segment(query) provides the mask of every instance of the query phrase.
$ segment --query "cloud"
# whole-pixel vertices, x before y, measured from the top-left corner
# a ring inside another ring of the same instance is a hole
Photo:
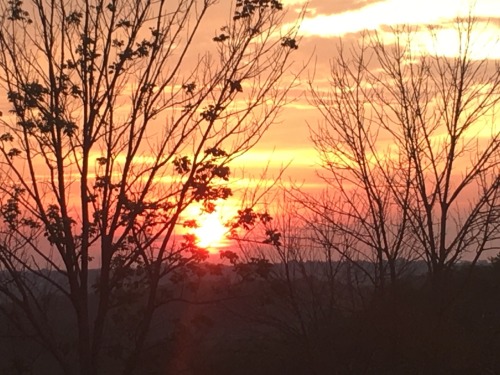
[[[340,2],[341,6],[329,7],[322,5],[325,1],[317,0],[312,0],[309,7],[315,15],[306,17],[301,26],[301,31],[303,35],[328,37],[339,36],[364,30],[378,30],[384,25],[392,26],[404,24],[416,25],[427,24],[440,24],[451,20],[457,17],[467,16],[470,12],[479,17],[490,18],[500,17],[500,8],[497,0],[479,0],[475,1],[467,0],[422,0],[418,1],[406,0],[384,0]]]
[[[338,14],[347,12],[358,11],[364,8],[374,4],[383,2],[386,0],[355,0],[333,1],[328,1],[314,0],[309,3],[308,10],[309,8],[309,14]]]

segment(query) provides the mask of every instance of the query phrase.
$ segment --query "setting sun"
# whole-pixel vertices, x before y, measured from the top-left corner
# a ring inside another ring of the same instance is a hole
[[[197,245],[203,248],[214,248],[221,247],[225,239],[225,235],[227,234],[228,230],[223,224],[218,214],[216,212],[211,214],[205,214],[197,219],[198,227],[194,229],[194,232],[193,232],[198,239]]]

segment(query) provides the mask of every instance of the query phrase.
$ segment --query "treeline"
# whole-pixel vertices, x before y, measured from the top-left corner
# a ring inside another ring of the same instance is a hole
[[[141,353],[136,374],[402,374],[487,374],[500,372],[500,360],[497,354],[500,349],[500,270],[498,258],[489,263],[484,262],[472,268],[466,263],[457,265],[439,290],[429,281],[423,267],[417,267],[404,278],[382,290],[358,281],[350,275],[346,264],[338,263],[339,272],[332,278],[327,278],[329,265],[323,262],[311,262],[269,265],[267,272],[209,264],[200,265],[195,273],[176,278],[162,285],[161,293],[168,297],[155,316],[145,349]],[[23,320],[19,318],[17,326],[2,323],[1,372],[12,374],[57,374],[57,367],[41,343],[27,333]],[[106,374],[122,373],[127,349],[131,346],[141,304],[131,302],[134,288],[130,287],[112,318],[113,323],[108,331],[102,366]],[[74,349],[74,323],[70,317],[70,305],[56,292],[46,303],[48,324],[57,323],[59,344],[67,347],[68,356]],[[17,314],[13,305],[10,313]]]

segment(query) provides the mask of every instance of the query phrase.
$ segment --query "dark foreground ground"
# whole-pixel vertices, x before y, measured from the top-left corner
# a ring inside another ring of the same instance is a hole
[[[238,281],[233,278],[212,279],[203,281],[183,297],[195,303],[173,302],[158,310],[149,339],[149,346],[141,358],[139,374],[343,374],[500,374],[500,272],[490,265],[478,267],[471,273],[465,269],[458,270],[437,290],[421,276],[414,276],[376,293],[367,286],[342,283],[332,285],[326,280],[298,278],[291,283],[277,277]],[[61,373],[45,352],[43,346],[25,336],[2,317],[0,345],[0,374],[57,374]],[[109,341],[102,374],[121,373],[121,357],[126,345],[127,312],[125,308],[122,318],[116,318],[115,331],[107,333],[116,339]],[[71,345],[73,332],[68,306],[56,298],[47,306],[58,325],[62,345]]]

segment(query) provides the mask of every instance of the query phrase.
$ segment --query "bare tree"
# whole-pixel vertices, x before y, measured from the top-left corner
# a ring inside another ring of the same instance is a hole
[[[424,259],[432,276],[439,280],[458,261],[468,256],[475,263],[483,253],[498,246],[499,230],[499,157],[500,137],[495,115],[500,99],[500,68],[497,62],[476,58],[474,54],[474,30],[481,26],[472,16],[454,23],[458,45],[453,57],[423,49],[418,38],[422,31],[407,27],[395,30],[387,41],[381,33],[365,34],[358,45],[346,51],[341,42],[331,66],[331,89],[326,91],[311,84],[312,99],[325,121],[317,127],[311,127],[312,137],[327,172],[322,175],[330,188],[330,196],[305,201],[317,215],[318,221],[312,225],[320,232],[329,227],[340,238],[348,235],[352,260],[371,259],[378,265],[375,274],[379,284],[383,284],[386,272],[393,282],[397,275],[397,266],[403,259]],[[439,29],[431,28],[426,31],[433,42],[438,43]],[[338,252],[344,255],[345,247],[336,246]]]
[[[307,364],[307,370],[312,374],[321,373],[324,344],[339,318],[346,312],[359,311],[360,305],[358,296],[352,296],[360,290],[347,284],[346,271],[351,264],[338,257],[332,249],[315,243],[315,234],[310,229],[304,216],[308,214],[301,203],[289,199],[288,191],[281,189],[277,195],[275,191],[267,197],[271,203],[261,212],[248,209],[240,211],[239,222],[232,225],[247,230],[238,233],[239,252],[225,251],[221,254],[233,264],[236,277],[231,285],[231,293],[241,300],[237,305],[231,300],[223,304],[227,310],[244,321],[257,327],[265,327],[264,331],[271,341],[278,340],[285,346],[290,345],[300,348],[301,356]]]
[[[15,322],[49,352],[66,374],[78,368],[81,374],[98,374],[109,340],[110,320],[125,307],[137,306],[119,364],[125,374],[133,372],[144,349],[156,308],[169,299],[162,291],[161,281],[175,270],[205,260],[207,252],[197,247],[193,236],[178,238],[176,229],[185,219],[182,215],[188,205],[199,202],[207,212],[214,211],[216,201],[231,196],[229,162],[248,150],[257,142],[278,114],[293,79],[282,85],[290,55],[297,47],[293,31],[280,36],[280,26],[283,21],[282,3],[274,0],[237,2],[231,19],[212,37],[198,35],[202,24],[215,0],[154,1],[148,0],[87,0],[83,2],[56,0],[8,1],[0,6],[0,80],[12,111],[1,119],[2,133],[0,138],[3,226],[0,235],[0,250],[2,310],[8,317],[23,315]],[[75,341],[69,333],[63,340],[57,332],[58,323],[49,319],[46,302],[55,292],[66,298],[74,313]],[[201,38],[215,48],[201,57],[192,49]],[[99,270],[98,280],[91,280],[91,260]],[[124,295],[133,296],[132,301],[123,299]],[[93,291],[97,296],[94,304],[91,298]]]
[[[329,172],[322,175],[330,190],[318,198],[309,197],[304,201],[314,214],[308,221],[316,233],[317,241],[325,247],[333,248],[337,254],[350,260],[358,266],[368,281],[377,287],[383,287],[388,279],[393,282],[398,278],[398,260],[411,257],[409,250],[411,240],[408,235],[408,212],[407,205],[410,195],[410,185],[391,171],[405,168],[403,161],[386,157],[388,149],[381,149],[379,143],[381,138],[379,125],[369,117],[367,105],[375,100],[372,93],[366,87],[369,73],[368,62],[369,46],[361,43],[359,53],[352,60],[347,57],[342,45],[338,48],[339,56],[331,67],[331,91],[326,93],[312,88],[313,102],[321,113],[325,123],[316,128],[311,126],[312,139],[321,156],[324,168]],[[361,266],[363,261],[375,264],[375,268],[371,270]]]

